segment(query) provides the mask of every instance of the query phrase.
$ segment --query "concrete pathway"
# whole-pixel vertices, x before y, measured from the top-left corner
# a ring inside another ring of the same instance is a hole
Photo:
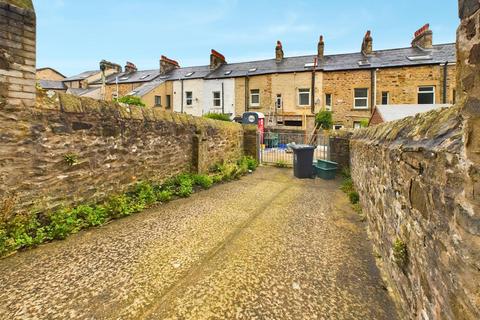
[[[103,227],[82,232],[64,241],[59,241],[0,260],[0,319],[363,319],[396,319],[394,307],[383,287],[361,219],[351,209],[344,194],[338,190],[338,182],[294,179],[288,169],[260,168],[256,173],[238,181],[218,186],[131,217],[113,222]]]

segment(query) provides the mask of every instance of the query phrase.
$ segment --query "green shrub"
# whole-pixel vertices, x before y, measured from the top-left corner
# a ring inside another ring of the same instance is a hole
[[[353,183],[353,180],[350,178],[345,178],[341,183],[340,188],[344,193],[348,194],[355,191]]]
[[[157,193],[157,201],[164,203],[165,203],[171,200],[173,195],[173,192],[167,189],[166,190],[162,190]]]
[[[359,202],[359,196],[358,192],[354,191],[352,191],[348,194],[350,202],[353,204],[358,204]]]
[[[141,99],[141,98],[134,96],[125,96],[120,98],[116,101],[130,105],[141,106],[139,107],[144,107],[146,106],[144,102]]]
[[[231,122],[230,116],[228,114],[216,113],[206,113],[208,114],[204,114],[203,117],[216,120]]]
[[[129,198],[125,195],[117,195],[112,197],[106,202],[105,207],[111,216],[116,217],[121,217],[131,215],[134,211],[130,204]]]
[[[351,175],[350,168],[348,167],[343,167],[341,171],[341,176],[345,179],[351,179]]]
[[[86,226],[97,226],[101,225],[106,222],[108,217],[108,213],[106,207],[101,205],[93,206],[81,205],[74,209],[78,218],[82,219]]]
[[[150,183],[146,182],[139,182],[135,187],[135,195],[140,202],[146,205],[150,205],[154,203],[156,200],[156,195],[153,187]]]
[[[70,234],[78,232],[84,225],[82,220],[77,217],[75,210],[65,208],[56,211],[52,213],[48,216],[49,222],[47,229],[47,235],[49,239],[64,239]]]
[[[206,189],[210,188],[213,184],[213,179],[207,175],[201,174],[203,175],[196,174],[198,175],[194,175],[193,178],[194,184]]]
[[[194,182],[191,174],[180,174],[176,179],[177,188],[176,191],[176,195],[177,195],[184,198],[190,196],[193,192],[193,186]]]
[[[280,160],[276,162],[275,166],[279,168],[286,168],[288,166],[287,162],[283,160]]]
[[[325,111],[320,111],[320,112],[316,114],[315,120],[316,124],[320,126],[323,129],[327,130],[331,129],[333,125],[332,113],[331,111],[327,111],[323,110]]]
[[[396,239],[393,245],[393,253],[394,259],[398,266],[402,268],[406,267],[406,266],[408,262],[408,252],[406,244],[400,239]]]
[[[78,156],[75,154],[70,153],[65,155],[64,156],[64,160],[67,164],[67,165],[71,166],[75,165],[78,161]]]
[[[248,170],[255,171],[258,166],[258,162],[252,157],[251,156],[247,156],[243,158],[243,162],[244,160],[247,164]]]

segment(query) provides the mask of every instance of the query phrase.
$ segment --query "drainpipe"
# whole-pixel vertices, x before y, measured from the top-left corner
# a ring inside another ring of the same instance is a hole
[[[371,69],[371,89],[372,87],[371,94],[371,102],[370,111],[372,114],[376,104],[376,97],[377,83],[377,79],[376,74],[378,69]]]
[[[222,114],[226,113],[225,112],[224,103],[224,84],[222,80],[221,93],[221,100]]]
[[[249,110],[249,94],[248,96],[249,88],[249,77],[248,74],[245,78],[245,112],[248,112]]]
[[[443,77],[444,75],[443,88],[443,104],[446,104],[447,102],[447,86],[448,68],[447,70],[448,65],[448,61],[446,61],[444,65],[444,72]]]
[[[183,113],[184,107],[184,91],[183,78],[181,81],[181,113]]]
[[[314,64],[312,74],[312,87],[311,92],[312,90],[311,99],[311,113],[314,114],[315,114],[315,79],[317,63],[317,59],[315,56],[314,60]]]

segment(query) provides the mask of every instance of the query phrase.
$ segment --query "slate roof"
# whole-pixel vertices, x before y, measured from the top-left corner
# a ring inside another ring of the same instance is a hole
[[[98,73],[100,73],[100,70],[92,70],[90,71],[86,71],[76,75],[63,79],[64,82],[76,81],[83,80],[89,77]]]
[[[196,79],[202,78],[207,79],[217,79],[280,73],[311,71],[313,62],[316,55],[305,55],[307,56],[286,57],[279,63],[272,59],[224,64],[212,72],[208,65],[179,68],[172,70],[168,75],[160,75],[159,69],[137,71],[128,73],[124,72],[111,75],[106,78],[106,84],[115,84],[118,76],[118,83],[147,83],[134,90],[136,95],[141,96],[151,91],[158,85],[166,81]],[[455,43],[434,45],[430,50],[409,47],[374,51],[371,55],[365,57],[361,52],[342,54],[326,55],[317,67],[317,70],[329,71],[356,70],[379,68],[438,64],[447,62],[456,63],[456,50]],[[65,81],[90,75],[100,71],[88,71],[79,75],[65,79]],[[93,84],[102,84],[100,79]],[[363,60],[363,64],[358,63]]]
[[[369,69],[374,68],[409,66],[435,64],[444,63],[445,61],[452,62],[456,62],[456,52],[455,43],[434,45],[432,49],[426,50],[412,47],[374,51],[372,55],[366,57],[360,52],[354,53],[330,55],[326,55],[323,60],[318,65],[317,70],[332,71]],[[312,67],[307,67],[304,65],[313,63],[314,59],[317,55],[306,55],[308,56],[287,57],[278,63],[273,59],[227,64],[223,65],[206,77],[208,79],[238,77],[249,75],[254,75],[293,72],[298,72],[312,70]],[[422,56],[429,57],[429,59],[409,59],[409,57],[420,57]],[[359,61],[368,62],[364,66],[359,65]],[[254,71],[248,71],[251,69],[257,69]],[[227,71],[232,71],[228,75]]]
[[[111,75],[106,78],[106,84],[116,84],[116,77],[118,76],[118,84],[126,83],[130,83],[149,82],[159,77],[160,73],[159,69],[155,69],[151,70],[145,70],[133,72],[124,72]],[[96,82],[97,83],[101,83],[101,80]]]
[[[82,96],[88,93],[102,89],[99,87],[90,87],[88,88],[70,88],[68,89],[68,93],[76,96]]]
[[[405,118],[405,117],[414,116],[419,113],[427,112],[432,110],[452,106],[449,104],[405,104],[401,105],[380,105],[376,106],[375,112],[378,112],[383,120],[385,122],[397,120]]]
[[[46,80],[38,80],[40,87],[46,90],[66,90],[67,87],[65,85],[62,81]]]
[[[141,97],[145,95],[154,89],[159,85],[165,82],[168,79],[157,79],[150,82],[145,83],[140,86],[136,88],[131,92],[130,91],[129,95]]]

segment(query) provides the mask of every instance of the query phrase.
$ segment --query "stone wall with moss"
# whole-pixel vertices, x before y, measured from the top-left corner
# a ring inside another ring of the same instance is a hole
[[[61,94],[49,97],[38,91],[36,107],[19,110],[4,103],[0,105],[0,208],[0,217],[3,221],[19,214],[44,211],[80,203],[95,203],[112,194],[124,192],[131,185],[142,180],[160,182],[171,176],[187,171],[205,171],[212,165],[221,161],[238,160],[243,154],[243,129],[241,125],[161,111],[153,108],[128,107],[113,103]]]
[[[438,110],[354,132],[351,142],[351,166],[353,179],[360,196],[360,202],[366,214],[370,233],[385,277],[406,319],[480,319],[480,98],[480,2],[476,0],[459,0],[460,26],[457,31],[457,106],[448,109]]]

